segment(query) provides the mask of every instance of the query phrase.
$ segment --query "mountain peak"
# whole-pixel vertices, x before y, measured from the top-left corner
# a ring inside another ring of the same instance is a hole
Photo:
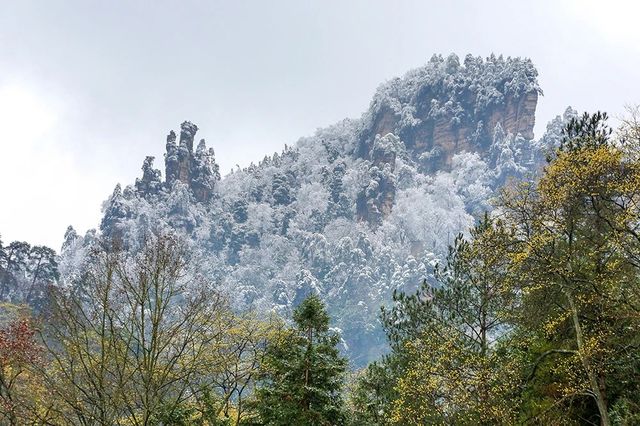
[[[455,54],[445,58],[437,54],[426,65],[380,86],[362,118],[342,121],[299,140],[297,144],[221,179],[213,151],[202,139],[194,148],[198,127],[188,120],[181,124],[179,134],[173,130],[167,135],[164,180],[149,156],[143,161],[142,176],[135,184],[116,191],[105,204],[101,230],[104,236],[121,238],[128,247],[135,247],[140,236],[168,229],[180,232],[192,240],[200,264],[238,308],[253,306],[287,315],[301,298],[313,291],[326,300],[337,319],[352,359],[356,364],[378,356],[385,342],[377,321],[378,308],[397,289],[411,291],[425,279],[432,280],[433,263],[447,255],[449,243],[492,206],[489,201],[505,181],[532,173],[544,162],[545,150],[557,142],[562,123],[556,123],[542,141],[532,141],[535,110],[540,91],[534,66],[528,59],[491,56],[485,59],[468,56],[461,62]]]
[[[538,95],[542,93],[537,81],[537,70],[529,59],[515,58],[491,55],[485,59],[467,54],[462,64],[454,53],[445,58],[441,55],[434,55],[425,66],[407,72],[404,77],[392,79],[379,87],[363,120],[358,150],[360,156],[366,159],[370,152],[376,135],[395,134],[404,142],[415,160],[423,154],[430,153],[430,167],[433,171],[450,168],[452,156],[461,151],[474,152],[484,151],[490,145],[495,127],[500,124],[506,133],[514,135],[520,134],[527,139],[532,139]]]

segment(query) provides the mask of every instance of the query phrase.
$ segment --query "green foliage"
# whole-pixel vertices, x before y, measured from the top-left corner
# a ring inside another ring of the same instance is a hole
[[[228,415],[221,414],[222,408],[225,404],[225,400],[216,393],[211,391],[208,387],[204,387],[199,393],[196,401],[187,401],[177,404],[173,403],[161,406],[157,411],[151,421],[151,424],[179,426],[232,426],[245,423],[238,417],[233,418]]]
[[[537,185],[522,186],[505,194],[502,203],[506,219],[514,233],[510,250],[512,283],[522,296],[518,325],[520,332],[531,339],[529,343],[533,369],[528,390],[529,415],[547,421],[570,421],[579,419],[610,424],[609,407],[625,394],[637,394],[638,359],[631,347],[637,347],[638,339],[640,293],[637,289],[639,274],[637,225],[639,216],[640,186],[640,164],[617,148],[609,139],[610,131],[606,126],[606,114],[597,113],[571,122],[565,131],[566,140]]]
[[[298,330],[306,332],[309,336],[313,333],[324,333],[328,331],[329,325],[329,316],[323,303],[318,296],[312,295],[307,298],[297,307],[293,313],[293,318]],[[311,336],[308,341],[311,345]]]
[[[613,143],[604,112],[573,119],[564,130],[564,139],[538,183],[525,183],[506,189],[500,203],[499,221],[486,217],[471,231],[469,240],[458,236],[444,264],[436,267],[437,286],[425,282],[415,294],[394,293],[392,309],[382,309],[382,321],[393,352],[377,364],[372,364],[357,379],[350,398],[357,424],[617,424],[624,425],[637,424],[640,418],[637,396],[640,392],[640,290],[640,231],[640,164],[635,137],[640,134],[636,122],[626,121],[623,144]]]
[[[563,138],[561,142],[560,151],[574,151],[587,148],[596,148],[608,145],[612,131],[606,124],[608,117],[607,113],[599,111],[591,115],[585,112],[580,118],[575,117],[570,120],[563,132]]]
[[[351,419],[352,426],[380,426],[390,424],[392,404],[397,397],[397,392],[395,391],[396,377],[394,363],[395,358],[391,355],[386,357],[381,362],[374,362],[370,364],[355,377],[353,388],[350,393]]]
[[[337,346],[340,337],[329,329],[329,318],[324,305],[317,296],[310,296],[297,307],[294,313],[295,327],[291,329],[279,339],[268,346],[263,365],[263,374],[256,392],[256,407],[259,414],[260,424],[271,425],[337,425],[346,423],[346,415],[341,393],[343,386],[347,362],[339,353]]]
[[[407,365],[396,383],[398,398],[394,402],[393,419],[396,424],[423,424],[436,423],[459,424],[499,424],[512,422],[516,415],[519,403],[517,392],[520,380],[518,363],[512,352],[502,349],[509,344],[509,313],[514,304],[514,294],[504,287],[507,263],[500,248],[508,236],[500,224],[495,224],[486,216],[471,232],[471,242],[459,235],[451,249],[443,267],[436,267],[437,287],[424,287],[417,295],[403,299],[410,302],[395,307],[401,313],[420,307],[421,322],[408,334],[402,345]]]

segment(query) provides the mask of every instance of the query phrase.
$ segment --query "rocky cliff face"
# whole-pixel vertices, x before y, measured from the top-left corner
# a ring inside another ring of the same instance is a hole
[[[412,149],[413,155],[418,158],[425,153],[433,152],[431,168],[435,170],[449,169],[451,165],[451,158],[454,154],[462,151],[473,152],[481,152],[485,151],[493,135],[493,131],[498,123],[506,133],[514,135],[520,134],[527,140],[533,139],[533,130],[535,123],[535,112],[539,95],[537,91],[532,91],[517,98],[511,96],[506,98],[502,104],[495,106],[472,117],[468,117],[464,122],[458,122],[455,117],[449,114],[434,119],[430,119],[430,111],[425,111],[422,116],[417,117],[420,123],[409,129],[402,129],[401,117],[389,108],[383,108],[377,113],[372,128],[366,132],[381,136],[391,133],[396,134],[401,134],[403,142]],[[365,159],[370,150],[366,137],[363,142]],[[424,100],[425,103],[431,103],[431,100]]]
[[[380,225],[383,219],[391,213],[395,197],[396,189],[395,174],[394,176],[398,148],[400,147],[401,141],[390,132],[383,136],[376,135],[370,154],[371,166],[369,169],[370,179],[369,185],[360,192],[356,201],[356,212],[358,220],[367,222],[374,225]]]
[[[453,156],[461,152],[477,152],[483,157],[487,157],[497,126],[506,134],[532,140],[538,96],[541,92],[537,84],[537,73],[530,61],[517,58],[490,57],[485,60],[467,55],[462,66],[457,56],[452,55],[445,59],[440,56],[434,56],[426,67],[409,73],[402,79],[394,79],[380,87],[364,120],[360,134],[357,155],[372,162],[372,167],[383,169],[376,157],[376,144],[380,137],[391,134],[400,138],[406,148],[408,155],[422,166],[424,172],[429,173],[451,169]],[[386,215],[380,209],[377,201],[368,196],[366,187],[362,192],[358,208],[358,217],[373,224],[379,222],[378,214]],[[385,194],[376,193],[376,198],[385,198],[389,207],[393,205],[393,188]]]

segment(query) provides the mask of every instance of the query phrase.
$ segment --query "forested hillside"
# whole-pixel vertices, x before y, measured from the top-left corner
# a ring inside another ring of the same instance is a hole
[[[569,110],[549,125],[547,133],[540,140],[532,140],[536,101],[540,93],[533,64],[528,59],[468,56],[461,62],[457,56],[435,56],[424,66],[379,86],[370,106],[360,119],[347,119],[312,135],[243,169],[237,169],[222,178],[212,149],[196,139],[197,125],[184,121],[177,136],[172,130],[167,137],[164,174],[154,167],[154,158],[144,159],[141,178],[131,185],[118,185],[104,204],[104,216],[98,230],[81,237],[72,228],[67,231],[60,260],[62,282],[70,285],[81,270],[84,256],[97,235],[117,239],[128,247],[136,247],[145,234],[173,230],[189,237],[201,266],[240,310],[248,307],[289,317],[293,307],[309,294],[318,294],[327,304],[344,339],[343,349],[356,367],[378,356],[387,348],[377,316],[381,305],[389,301],[393,290],[414,290],[424,278],[433,283],[432,269],[437,261],[443,259],[458,233],[467,230],[484,211],[490,211],[495,191],[511,179],[536,175],[548,150],[557,145],[562,124],[576,113]]]

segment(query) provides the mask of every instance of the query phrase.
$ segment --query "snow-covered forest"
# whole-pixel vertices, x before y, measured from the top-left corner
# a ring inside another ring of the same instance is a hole
[[[529,59],[494,57],[435,56],[425,65],[379,86],[367,111],[358,119],[347,119],[316,132],[246,168],[233,170],[222,178],[212,148],[207,148],[203,140],[196,144],[197,125],[184,121],[177,137],[173,131],[167,136],[164,174],[153,166],[153,158],[144,159],[141,177],[131,184],[118,185],[103,205],[104,217],[96,230],[80,236],[71,228],[67,231],[59,258],[59,275],[50,275],[50,281],[62,286],[73,286],[83,267],[84,258],[99,235],[120,240],[128,247],[135,248],[146,234],[174,230],[189,237],[199,267],[230,298],[237,309],[253,308],[262,313],[273,311],[287,318],[298,303],[310,294],[318,294],[326,303],[343,340],[342,347],[354,366],[362,366],[386,351],[386,342],[379,323],[380,306],[390,302],[393,290],[415,290],[424,278],[433,283],[433,266],[444,257],[458,233],[465,232],[486,211],[491,211],[496,191],[512,179],[536,175],[548,151],[559,144],[561,128],[576,113],[570,109],[548,125],[546,134],[538,140],[526,139],[509,120],[512,108],[528,95],[541,93],[536,80],[537,73]],[[2,299],[15,302],[33,299],[36,273],[8,245],[2,268],[15,278],[3,280]],[[424,129],[438,127],[446,132],[426,134]]]

